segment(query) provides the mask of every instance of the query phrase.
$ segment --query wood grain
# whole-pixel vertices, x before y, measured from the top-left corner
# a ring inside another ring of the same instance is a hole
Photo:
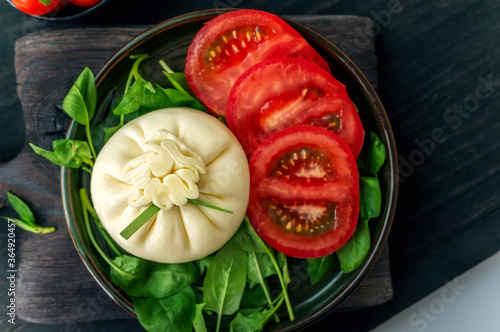
[[[66,227],[61,203],[59,183],[59,167],[36,155],[25,145],[21,154],[0,169],[0,192],[12,191],[25,199],[36,212],[37,218],[42,225],[56,225],[57,232],[43,236],[24,234],[17,251],[21,259],[18,269],[19,275],[17,301],[19,317],[26,321],[40,323],[54,323],[126,318],[127,314],[107,297],[87,271],[77,254]],[[110,56],[132,37],[142,31],[144,27],[63,29],[30,34],[17,41],[15,63],[19,96],[21,100],[26,123],[26,142],[31,142],[43,148],[50,149],[52,140],[64,137],[70,119],[61,111],[60,105],[64,96],[84,66],[90,67],[95,73]],[[372,23],[369,19],[351,16],[325,16],[317,17],[298,16],[293,18],[318,31],[345,50],[365,73],[373,84],[377,84],[376,60],[373,38],[369,43],[361,44],[353,42],[351,31],[355,27],[370,30]],[[374,269],[357,290],[345,302],[342,310],[349,310],[384,303],[393,297],[389,268],[388,251],[386,247]]]

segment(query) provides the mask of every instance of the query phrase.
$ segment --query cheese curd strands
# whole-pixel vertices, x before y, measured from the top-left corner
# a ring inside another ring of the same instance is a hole
[[[180,206],[186,204],[188,199],[196,199],[199,195],[197,183],[200,178],[200,174],[205,174],[206,168],[201,158],[174,135],[165,130],[160,130],[156,135],[144,144],[143,148],[146,152],[125,164],[124,171],[124,180],[132,186],[131,193],[128,200],[129,207],[146,207],[153,204],[164,210],[171,209],[173,205]]]
[[[111,137],[98,155],[93,172],[91,183],[92,200],[97,213],[108,233],[123,249],[136,256],[153,261],[168,263],[186,262],[201,258],[221,248],[237,230],[245,214],[249,196],[249,175],[247,159],[239,143],[229,130],[217,119],[202,112],[185,108],[171,108],[148,113],[128,123]],[[126,241],[119,233],[151,204],[158,206],[161,210]],[[189,203],[187,199],[195,199],[235,212],[231,214]]]

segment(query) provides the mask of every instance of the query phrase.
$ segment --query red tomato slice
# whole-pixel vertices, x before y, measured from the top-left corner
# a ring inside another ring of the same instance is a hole
[[[37,0],[12,0],[12,2],[16,8],[25,13],[30,15],[34,15],[38,16],[47,14],[53,11],[59,5],[59,0],[53,0],[47,5],[45,5],[41,2]]]
[[[343,245],[353,234],[359,214],[359,183],[356,162],[349,148],[338,136],[323,128],[308,126],[295,126],[272,135],[262,142],[250,159],[250,199],[247,213],[252,224],[256,231],[269,245],[288,256],[303,258],[319,257],[332,253]]]
[[[225,116],[226,104],[230,89],[238,77],[247,69],[253,65],[265,59],[273,57],[298,57],[317,63],[326,70],[330,70],[326,62],[306,41],[300,34],[284,21],[272,14],[256,10],[238,10],[223,14],[210,21],[198,32],[189,48],[186,61],[185,71],[188,82],[193,91],[208,108],[217,116]]]
[[[252,154],[262,141],[269,135],[291,126],[303,124],[311,125],[325,128],[339,135],[349,146],[356,159],[363,145],[364,131],[360,118],[343,84],[336,80],[332,75],[313,63],[302,59],[286,58],[267,59],[251,67],[238,78],[231,91],[228,100],[226,113],[228,126],[241,143],[248,156]]]

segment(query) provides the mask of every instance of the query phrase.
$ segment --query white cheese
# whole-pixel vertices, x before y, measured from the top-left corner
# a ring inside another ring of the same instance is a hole
[[[239,143],[229,130],[216,118],[198,111],[185,108],[172,108],[152,112],[131,121],[113,135],[98,155],[92,175],[91,194],[95,209],[104,226],[112,238],[126,251],[141,258],[159,262],[172,263],[186,262],[201,258],[219,249],[229,240],[239,227],[247,208],[249,191],[249,175],[247,159]],[[127,241],[120,235],[121,231],[152,203],[162,209],[132,236]],[[195,199],[235,212],[231,214],[189,203],[187,199]]]

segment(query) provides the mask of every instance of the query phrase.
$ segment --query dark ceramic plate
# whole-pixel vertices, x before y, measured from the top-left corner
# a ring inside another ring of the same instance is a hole
[[[376,132],[387,148],[388,159],[381,171],[381,180],[383,204],[380,218],[370,221],[373,243],[367,258],[359,269],[349,274],[343,274],[337,265],[318,285],[312,286],[307,275],[306,267],[303,260],[293,260],[290,270],[292,274],[292,282],[290,288],[291,299],[296,317],[295,322],[290,322],[283,311],[281,323],[270,322],[266,329],[288,331],[304,327],[324,316],[335,308],[356,288],[372,267],[380,253],[389,233],[395,209],[397,190],[397,164],[395,144],[390,125],[382,105],[375,91],[366,78],[350,59],[334,45],[316,33],[295,22],[286,20],[311,43],[330,64],[336,78],[345,84],[351,97],[359,109],[361,118],[366,130]],[[148,53],[151,57],[140,65],[146,79],[162,82],[163,78],[158,66],[158,60],[163,59],[176,71],[182,71],[188,47],[193,37],[206,21],[221,13],[220,11],[210,10],[188,14],[168,20],[146,31],[127,44],[106,63],[96,77],[98,92],[98,107],[94,120],[94,125],[105,118],[109,112],[110,104],[121,95],[132,64],[129,54]],[[103,262],[91,244],[84,223],[79,202],[78,189],[85,186],[88,190],[90,180],[88,174],[79,170],[62,168],[62,190],[64,207],[69,229],[76,247],[88,269],[105,291],[123,308],[134,315],[134,309],[128,297],[110,282],[107,263]],[[84,137],[84,128],[73,121],[66,137],[74,139]]]

